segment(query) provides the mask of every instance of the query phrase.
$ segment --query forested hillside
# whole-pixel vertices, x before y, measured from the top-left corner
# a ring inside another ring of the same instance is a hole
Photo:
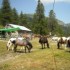
[[[44,13],[45,12],[44,5],[40,2],[42,1],[38,0],[38,2],[35,13],[33,14],[23,14],[22,10],[21,13],[17,13],[19,12],[15,9],[17,8],[12,8],[14,9],[11,8],[9,0],[3,0],[2,4],[0,8],[0,23],[1,27],[6,25],[7,24],[14,24],[21,25],[27,27],[31,29],[33,33],[38,34],[42,34],[40,35],[44,34],[45,35],[51,33],[51,35],[56,35],[54,34],[61,36],[65,35],[69,35],[70,33],[69,32],[70,28],[70,24],[68,25],[69,24],[65,25],[64,22],[61,21],[56,18],[56,13],[52,10],[51,9],[47,18]]]

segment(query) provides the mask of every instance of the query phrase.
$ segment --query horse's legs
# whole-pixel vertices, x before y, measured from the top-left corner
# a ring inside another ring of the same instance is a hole
[[[15,45],[14,48],[14,52],[16,52],[17,45]]]
[[[24,49],[23,45],[22,47],[21,45],[20,51]]]
[[[32,45],[29,41],[27,44],[29,48],[29,50],[31,50],[33,46]]]
[[[59,50],[60,47],[60,43],[58,41],[57,46]]]
[[[25,46],[25,52],[26,54],[26,50],[27,46]]]
[[[65,49],[67,49],[67,45],[65,43]]]
[[[43,50],[43,44],[41,42],[42,48]]]
[[[48,41],[47,43],[46,43],[48,48],[50,48],[49,45]]]
[[[25,52],[26,54],[26,49],[27,47],[29,54],[30,52],[30,48],[27,46],[25,46]]]
[[[8,52],[10,49],[8,46],[7,48]]]
[[[14,48],[12,46],[12,52]]]
[[[44,44],[44,50],[45,48],[45,42]]]
[[[30,48],[26,47],[28,48],[28,52],[30,53]]]
[[[9,49],[11,48],[6,46],[8,51],[11,50]]]

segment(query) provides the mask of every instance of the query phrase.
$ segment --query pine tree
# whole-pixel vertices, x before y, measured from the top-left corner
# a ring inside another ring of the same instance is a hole
[[[55,16],[55,14],[53,10],[52,9],[49,13],[49,19],[48,26],[49,30],[52,34],[56,34],[54,33],[58,32],[58,26],[59,28],[57,20]]]
[[[31,29],[33,28],[32,25],[33,19],[33,15],[29,14],[23,14],[22,10],[19,16],[19,24],[27,27]]]
[[[2,24],[5,25],[11,22],[12,21],[11,16],[12,15],[11,11],[11,7],[9,1],[10,0],[3,0],[1,11],[2,11]]]
[[[22,25],[23,25],[23,13],[22,10],[19,16],[19,24]]]
[[[44,19],[45,21],[44,11],[44,7],[42,3],[41,4],[40,0],[38,0],[38,4],[36,10],[36,12],[34,16],[34,29],[33,29],[35,33],[40,34],[44,34],[45,32],[44,28],[45,24]]]
[[[28,26],[27,22],[28,24],[28,18],[26,14],[23,14],[21,11],[19,19],[20,20],[19,24],[27,27]]]
[[[18,14],[16,9],[14,8],[13,7],[12,14],[12,23],[17,24],[18,24],[19,20]]]
[[[26,14],[23,14],[23,25],[27,27],[28,19],[27,21],[28,18]]]

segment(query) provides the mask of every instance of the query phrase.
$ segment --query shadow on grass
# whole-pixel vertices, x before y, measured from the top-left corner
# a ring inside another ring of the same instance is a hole
[[[70,53],[70,51],[67,50],[66,52]]]
[[[26,53],[24,51],[20,51],[18,50],[15,52],[20,53]]]
[[[64,48],[59,48],[59,50],[64,50]],[[58,49],[58,48],[57,47],[57,49]]]

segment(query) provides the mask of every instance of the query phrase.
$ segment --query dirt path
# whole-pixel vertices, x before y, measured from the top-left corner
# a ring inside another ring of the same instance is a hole
[[[2,63],[6,61],[12,60],[17,58],[24,54],[27,54],[23,52],[18,53],[20,52],[13,53],[15,52],[11,52],[9,53],[8,53],[4,55],[0,56],[0,63]],[[37,49],[32,49],[32,51],[35,51],[39,49]]]
[[[2,63],[9,60],[13,60],[13,59],[17,58],[23,54],[24,53],[16,54],[14,55],[13,53],[10,53],[6,54],[0,57],[0,63]]]

